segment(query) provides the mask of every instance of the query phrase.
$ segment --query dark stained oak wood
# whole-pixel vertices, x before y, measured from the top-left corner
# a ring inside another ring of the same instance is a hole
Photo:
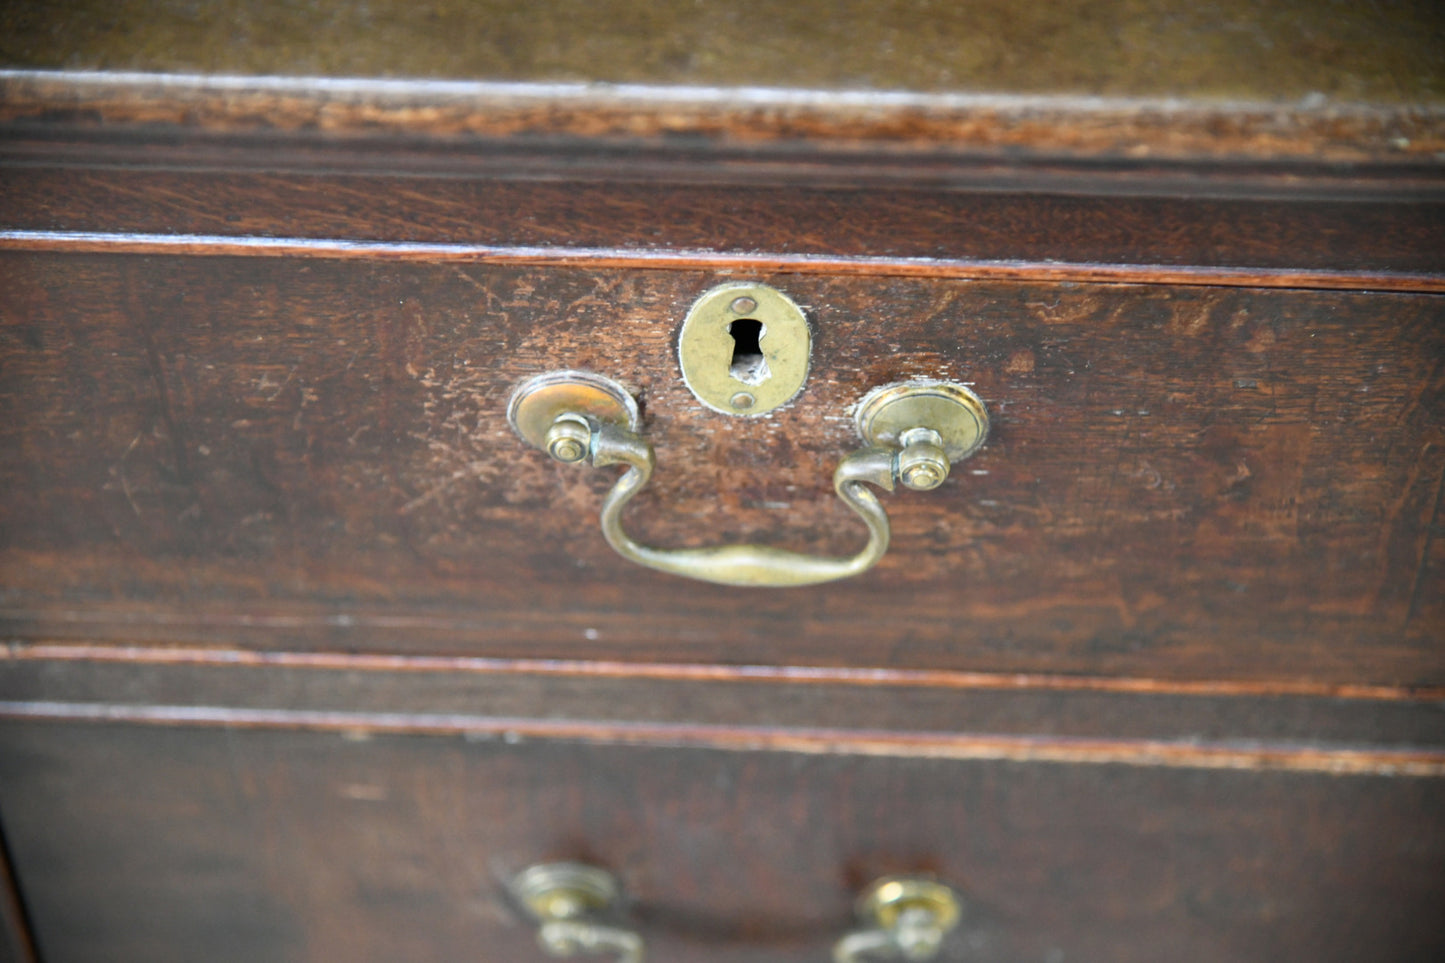
[[[675,328],[690,302],[723,274],[385,262],[7,253],[3,258],[3,515],[5,631],[23,637],[195,642],[471,655],[841,665],[1415,685],[1441,684],[1442,574],[1433,537],[1445,458],[1441,435],[1442,303],[1436,296],[780,275],[766,277],[804,304],[816,329],[813,374],[797,405],[749,422],[703,412],[679,381],[672,353]],[[641,398],[661,469],[627,524],[657,545],[760,539],[809,551],[851,552],[860,538],[826,488],[835,460],[857,443],[845,412],[871,386],[910,377],[948,375],[974,384],[995,416],[991,443],[937,493],[890,496],[895,546],[876,571],[847,583],[794,592],[753,592],[685,584],[623,563],[602,543],[595,514],[610,473],[555,466],[514,439],[502,413],[513,385],[542,370],[593,368],[629,383]]]
[[[169,645],[163,646],[107,643],[27,642],[12,640],[0,657],[17,660],[176,666],[214,665],[368,671],[450,671],[608,679],[657,679],[671,681],[752,681],[982,690],[1034,690],[1050,692],[1097,692],[1239,697],[1295,696],[1384,702],[1437,700],[1445,696],[1445,687],[1316,682],[1307,680],[1152,679],[1143,677],[1071,675],[1052,673],[995,673],[963,670],[866,667],[680,663],[588,659],[582,660],[311,651],[282,651]]]
[[[1179,961],[1438,960],[1445,938],[1437,908],[1445,894],[1445,780],[819,756],[489,742],[428,738],[7,722],[0,730],[0,803],[34,912],[41,951],[49,961],[127,960],[544,960],[502,894],[502,881],[532,861],[563,858],[590,860],[619,874],[656,960],[769,962],[819,960],[850,923],[851,894],[883,872],[932,872],[958,887],[968,901],[967,923],[945,958],[990,961],[1052,958],[1153,962],[1163,950]]]
[[[1440,163],[1408,154],[1375,159],[1337,160],[1316,153],[1299,156],[1078,156],[1041,150],[1001,151],[966,141],[912,144],[783,140],[777,142],[679,137],[546,135],[533,129],[502,134],[445,134],[419,124],[401,131],[289,129],[236,130],[208,127],[181,115],[166,123],[88,123],[53,109],[35,117],[20,116],[10,101],[0,100],[0,111],[9,105],[13,116],[0,115],[0,158],[7,167],[46,167],[98,172],[106,170],[377,175],[425,180],[433,178],[632,183],[734,185],[795,183],[823,187],[856,186],[1030,192],[1044,194],[1216,198],[1262,197],[1347,202],[1438,196],[1442,175]],[[8,89],[7,75],[0,70],[0,90]]]
[[[1068,266],[1130,266],[1136,280],[1157,272],[1197,270],[1191,280],[1209,284],[1211,271],[1275,286],[1310,287],[1312,275],[1360,274],[1329,286],[1378,287],[1375,276],[1445,275],[1445,181],[1437,168],[1364,173],[1352,179],[1326,170],[1243,171],[1220,183],[1218,168],[1089,170],[1045,167],[1036,174],[975,160],[910,161],[884,155],[735,155],[731,160],[704,153],[613,151],[591,156],[587,148],[523,152],[494,143],[373,158],[371,169],[354,169],[370,146],[330,142],[291,146],[264,141],[162,150],[153,142],[138,157],[126,141],[81,140],[38,156],[16,146],[0,172],[0,225],[8,231],[215,236],[537,249],[559,260],[570,251],[653,257],[686,254],[832,262],[864,259],[854,272],[947,271],[951,262],[1022,264],[1040,281]]]
[[[488,8],[480,35],[445,4],[190,4],[179,36],[171,5],[0,7],[0,63],[117,64],[112,30],[143,46],[126,65],[281,70],[348,63],[523,83],[133,75],[0,70],[0,819],[18,893],[0,893],[0,954],[68,960],[541,960],[502,884],[528,862],[579,858],[617,872],[656,960],[824,960],[860,888],[883,872],[934,872],[964,893],[967,919],[946,960],[1439,960],[1445,951],[1445,553],[1445,135],[1434,10],[1408,1],[1358,10],[1114,0],[1059,14],[1046,4],[900,5],[685,4],[602,0],[566,19]],[[849,409],[870,386],[927,375],[967,381],[990,405],[993,436],[941,491],[888,496],[894,547],[875,571],[845,583],[783,593],[712,588],[633,568],[604,546],[596,515],[613,473],[558,466],[520,444],[503,421],[508,394],[526,377],[557,367],[599,370],[636,392],[661,469],[626,521],[646,541],[664,546],[756,541],[815,552],[852,553],[863,535],[829,491],[833,465],[855,445]],[[673,350],[682,313],[711,284],[766,279],[803,304],[815,335],[810,380],[796,404],[752,421],[704,411],[680,383]],[[597,78],[729,87],[559,85],[559,61]],[[797,28],[832,41],[821,60],[775,54]],[[982,79],[1023,76],[1036,96],[994,92]],[[911,13],[921,32],[853,29]],[[850,90],[757,89],[812,78]],[[218,22],[264,44],[215,43]],[[1011,31],[1014,57],[988,60]]]
[[[611,744],[697,746],[744,751],[783,749],[794,752],[1161,766],[1445,776],[1445,693],[1433,691],[1332,695],[1274,692],[1203,693],[1168,689],[1079,689],[986,678],[947,687],[937,682],[713,671],[709,676],[602,670],[589,664],[501,663],[495,660],[248,653],[243,651],[14,645],[0,659],[0,718],[139,722],[152,724],[505,736]]]
[[[776,275],[795,274],[878,278],[887,277],[1080,283],[1176,285],[1427,293],[1445,293],[1445,275],[1396,271],[1143,265],[1093,262],[1030,261],[959,258],[905,258],[693,251],[644,251],[624,249],[351,241],[328,239],[235,237],[196,235],[121,234],[17,230],[0,232],[0,250],[73,254],[226,256],[337,260],[391,261],[605,270],[677,270]]]
[[[944,957],[974,960],[1435,960],[1445,956],[1445,114],[1413,59],[1429,32],[1373,46],[1415,6],[1322,18],[1266,63],[1272,98],[1299,84],[1298,102],[965,94],[909,80],[898,93],[0,72],[0,819],[21,892],[6,909],[47,961],[541,959],[502,882],[531,861],[581,858],[618,872],[654,960],[817,961],[849,925],[849,902],[883,872],[934,872],[969,901],[966,928]],[[914,377],[953,377],[986,398],[994,424],[988,445],[931,494],[888,497],[894,548],[874,572],[831,586],[775,593],[691,584],[629,566],[604,546],[596,514],[612,474],[562,466],[523,447],[503,417],[518,382],[550,368],[588,368],[623,380],[658,448],[656,483],[630,509],[627,524],[659,546],[753,541],[817,552],[852,552],[863,535],[829,491],[837,459],[856,445],[848,409],[873,385]],[[797,403],[754,421],[701,409],[681,383],[673,355],[678,323],[711,284],[766,280],[804,305],[815,336],[810,378]],[[1197,95],[1202,62],[1137,43],[1169,0],[1118,0],[1070,22],[1106,22],[1122,10],[1135,51],[1166,58]],[[534,68],[621,0],[561,25],[541,16],[511,44]],[[47,16],[0,11],[0,61]],[[50,35],[86,46],[134,10]],[[1330,64],[1331,87],[1286,73],[1304,63]],[[1352,45],[1315,48],[1347,19]],[[129,35],[167,36],[163,14]],[[662,79],[711,76],[700,60]]]

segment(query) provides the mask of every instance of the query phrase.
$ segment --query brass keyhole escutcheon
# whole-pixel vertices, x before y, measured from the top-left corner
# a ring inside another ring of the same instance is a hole
[[[679,357],[683,378],[689,389],[708,408],[728,415],[759,416],[787,403],[801,391],[810,367],[811,334],[803,311],[783,293],[767,285],[753,282],[730,282],[710,289],[696,301],[686,316],[679,337]]]

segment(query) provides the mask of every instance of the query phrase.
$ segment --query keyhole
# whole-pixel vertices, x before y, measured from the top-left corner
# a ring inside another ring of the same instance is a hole
[[[729,324],[728,331],[734,340],[734,348],[729,371],[731,376],[742,383],[754,386],[760,385],[772,376],[759,344],[765,326],[759,321],[752,319],[738,319]]]

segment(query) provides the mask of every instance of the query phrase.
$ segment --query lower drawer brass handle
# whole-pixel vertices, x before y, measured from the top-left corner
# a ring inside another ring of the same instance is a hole
[[[551,863],[531,866],[517,876],[511,884],[512,891],[538,925],[537,942],[548,955],[567,958],[578,953],[616,953],[616,963],[644,963],[643,941],[635,932],[598,921],[597,916],[615,911],[620,900],[620,891],[612,875],[603,870],[577,863]]]
[[[509,420],[524,439],[564,463],[588,462],[595,467],[626,465],[628,469],[607,494],[600,512],[604,538],[621,556],[648,568],[718,584],[741,586],[780,587],[816,584],[857,575],[873,566],[889,548],[890,528],[886,511],[865,483],[893,492],[896,481],[916,490],[930,490],[944,483],[951,464],[976,451],[986,436],[989,422],[982,402],[962,385],[938,382],[890,385],[870,392],[859,405],[855,422],[868,445],[844,457],[834,474],[835,493],[864,521],[870,540],[858,554],[843,558],[807,555],[753,544],[687,549],[660,549],[636,543],[622,528],[621,510],[650,480],[656,463],[652,445],[638,434],[639,413],[634,399],[617,383],[592,373],[565,371],[537,376],[516,389],[509,405]]]
[[[917,961],[934,959],[940,951],[945,936],[957,925],[961,910],[959,899],[952,889],[932,880],[908,877],[885,877],[874,882],[859,898],[858,915],[865,928],[848,934],[835,945],[833,953],[834,963],[860,963],[867,958],[898,959]]]

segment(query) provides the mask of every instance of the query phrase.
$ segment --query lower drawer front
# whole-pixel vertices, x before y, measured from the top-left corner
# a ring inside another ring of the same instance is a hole
[[[966,901],[965,917],[941,958],[963,960],[1438,960],[1445,951],[1445,779],[738,752],[295,731],[13,722],[0,727],[0,813],[43,958],[51,963],[86,960],[544,961],[504,882],[531,862],[562,859],[586,861],[614,871],[631,897],[627,916],[645,936],[650,958],[665,961],[820,961],[851,924],[852,894],[883,873],[927,872],[955,885]]]

